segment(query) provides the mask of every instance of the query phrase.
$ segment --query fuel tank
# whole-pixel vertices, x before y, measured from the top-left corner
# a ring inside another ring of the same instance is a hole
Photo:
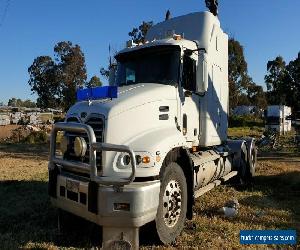
[[[196,190],[208,184],[213,181],[222,177],[228,174],[233,169],[231,157],[226,154],[226,152],[222,154],[219,152],[212,150],[202,151],[194,153],[191,156],[192,160],[194,164],[194,189]]]

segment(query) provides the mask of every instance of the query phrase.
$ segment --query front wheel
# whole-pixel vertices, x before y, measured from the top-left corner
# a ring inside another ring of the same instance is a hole
[[[159,237],[161,241],[165,244],[169,244],[175,241],[176,237],[179,236],[183,229],[186,217],[187,207],[187,188],[186,179],[183,171],[180,166],[176,163],[172,161],[165,169],[161,176],[161,186],[159,200],[159,204],[155,221],[156,223],[156,229]]]

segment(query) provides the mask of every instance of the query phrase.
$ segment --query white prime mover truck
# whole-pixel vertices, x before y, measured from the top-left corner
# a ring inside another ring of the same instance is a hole
[[[155,221],[157,234],[162,242],[166,244],[171,243],[182,231],[186,218],[191,219],[193,215],[192,211],[195,198],[233,177],[243,183],[249,181],[254,174],[256,162],[256,149],[253,139],[227,140],[228,112],[228,37],[221,28],[218,17],[209,12],[199,12],[173,18],[157,24],[149,30],[144,44],[127,43],[128,47],[116,54],[117,68],[111,71],[110,86],[80,90],[78,94],[78,102],[70,108],[66,115],[65,122],[56,123],[51,134],[49,169],[49,194],[55,207],[102,226],[103,230],[103,248],[108,249],[122,245],[137,248],[139,243],[139,228],[149,222]],[[63,131],[60,148],[56,148],[57,131]]]
[[[290,131],[291,131],[291,117],[292,113],[291,111],[291,107],[286,106],[282,105],[272,105],[267,107],[266,123],[266,127],[265,125],[266,130],[273,130],[279,133],[280,134],[285,134]]]

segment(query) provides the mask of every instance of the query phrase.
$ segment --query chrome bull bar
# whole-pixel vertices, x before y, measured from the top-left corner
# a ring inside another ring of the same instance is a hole
[[[136,164],[135,155],[133,151],[127,146],[123,145],[118,145],[106,143],[97,143],[96,140],[95,134],[91,126],[85,124],[68,122],[60,122],[55,124],[52,130],[50,140],[50,150],[49,165],[49,169],[54,169],[55,165],[56,164],[70,168],[76,171],[84,172],[90,174],[90,180],[102,185],[113,186],[122,186],[127,185],[133,182],[135,178],[136,172]],[[80,162],[70,161],[65,160],[60,158],[57,158],[56,153],[56,140],[58,131],[65,131],[81,133],[86,133],[90,144],[89,151],[89,164]],[[127,178],[119,178],[119,179],[108,177],[98,176],[97,170],[96,159],[96,152],[100,151],[106,151],[123,152],[128,153],[131,159],[131,175]]]

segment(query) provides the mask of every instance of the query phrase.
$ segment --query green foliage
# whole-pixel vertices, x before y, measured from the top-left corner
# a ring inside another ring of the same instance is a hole
[[[31,88],[31,91],[38,94],[37,105],[42,108],[62,108],[66,111],[76,100],[76,92],[77,88],[83,87],[86,81],[87,76],[86,71],[85,58],[83,53],[81,50],[79,45],[73,45],[70,41],[56,43],[54,49],[55,57],[54,61],[50,56],[40,56],[35,59],[33,63],[28,69],[30,78],[28,82]]]
[[[48,136],[46,132],[44,131],[34,131],[30,133],[24,140],[25,143],[34,144],[40,144],[47,143],[48,139]]]
[[[289,61],[291,62],[287,65],[287,69],[288,75],[286,84],[288,84],[286,88],[288,89],[288,93],[287,104],[292,107],[294,111],[300,111],[300,52],[299,52],[297,57],[295,60]]]
[[[15,107],[19,107],[34,108],[36,107],[36,103],[28,99],[24,101],[20,99],[16,99],[15,97],[11,98],[10,98],[8,102],[8,106]]]
[[[228,121],[229,123],[229,127],[255,127],[253,126],[259,127],[263,127],[264,125],[264,121],[260,118],[253,116],[255,115],[251,115],[241,116],[234,115],[230,116]]]
[[[300,110],[300,57],[300,52],[297,58],[291,61],[287,64],[281,56],[277,56],[274,60],[268,61],[267,66],[268,72],[265,77],[265,81],[267,85],[268,92],[267,94],[269,103],[275,105],[281,104],[290,106],[295,112]]]
[[[276,104],[286,103],[286,95],[284,89],[284,85],[287,79],[285,78],[287,77],[286,64],[282,57],[278,56],[272,61],[268,61],[267,65],[267,69],[268,73],[265,77],[265,81],[267,86],[268,94],[268,98],[269,104],[278,105]]]
[[[232,38],[230,40],[229,38],[228,50],[228,54],[229,62],[228,60],[229,73],[228,78],[229,76],[229,81],[230,107],[233,108],[240,104],[238,101],[241,94],[243,90],[246,90],[247,82],[249,80],[247,76],[247,64],[245,59],[244,54],[243,48],[239,42]]]
[[[255,127],[250,126],[252,127],[232,127],[228,128],[228,136],[230,139],[234,139],[241,138],[251,137],[259,139],[263,134],[265,130],[265,128],[263,127],[253,126]]]
[[[38,95],[37,102],[37,106],[41,108],[55,108],[60,106],[60,101],[59,80],[57,74],[57,66],[50,56],[40,56],[35,58],[33,64],[28,68],[29,76],[29,80],[28,82],[32,92]]]
[[[262,86],[259,86],[253,83],[250,83],[248,86],[247,93],[247,97],[250,103],[262,109],[266,109],[268,104],[265,92],[263,90]]]
[[[102,83],[99,77],[95,76],[93,76],[90,80],[90,81],[86,83],[86,87],[90,88],[91,87],[97,87],[102,86]]]
[[[265,94],[261,86],[256,85],[248,74],[247,65],[244,55],[244,50],[241,44],[235,39],[231,38],[228,45],[228,56],[229,60],[228,62],[229,72],[228,76],[229,84],[229,104],[231,109],[239,105],[252,105],[257,106],[260,108],[265,108],[267,105]]]
[[[144,20],[141,25],[137,28],[133,28],[131,32],[128,33],[128,34],[135,43],[145,43],[145,38],[148,31],[153,25],[153,21],[145,22]]]
[[[107,79],[109,78],[109,69],[107,69],[103,67],[101,67],[100,70],[100,74]]]
[[[137,28],[133,28],[131,32],[128,33],[128,34],[133,41],[133,42],[138,44],[140,43],[144,43],[145,41],[145,37],[148,31],[153,25],[153,21],[145,22],[144,20],[141,25]],[[109,68],[111,65],[111,59],[109,59],[109,65],[107,68],[103,67],[100,68],[100,74],[107,79],[109,78]],[[110,48],[109,49],[110,51]]]

